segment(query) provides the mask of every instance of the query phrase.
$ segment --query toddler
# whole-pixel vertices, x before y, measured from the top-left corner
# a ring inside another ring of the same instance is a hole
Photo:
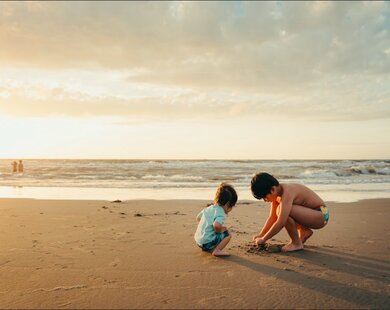
[[[232,236],[224,225],[225,217],[232,209],[235,205],[238,198],[235,189],[230,185],[226,183],[221,183],[217,190],[214,201],[214,204],[203,209],[197,216],[198,226],[194,236],[196,243],[203,251],[210,252],[214,256],[229,256],[229,254],[223,250],[230,241]]]

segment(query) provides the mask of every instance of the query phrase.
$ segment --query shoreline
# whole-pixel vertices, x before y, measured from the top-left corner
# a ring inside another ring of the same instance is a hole
[[[135,199],[142,200],[155,199],[159,200],[180,199],[184,199],[191,200],[195,199],[202,200],[207,200],[215,195],[215,188],[118,188],[100,188],[78,187],[28,187],[0,186],[0,198],[12,198],[16,199],[21,198],[48,199],[64,200],[68,199],[85,200],[105,200],[109,201],[116,200],[131,200]],[[383,199],[390,198],[390,192],[384,189],[380,190],[376,189],[377,185],[360,184],[357,188],[350,188],[343,186],[338,186],[338,188],[323,186],[307,185],[312,189],[319,194],[324,201],[341,202],[355,202],[365,199]],[[248,188],[244,188],[236,187],[238,194],[240,200],[256,201]],[[361,188],[368,188],[366,191]]]
[[[212,200],[129,200],[118,203],[99,200],[52,200],[0,198],[0,267],[3,279],[0,283],[0,308],[80,309],[93,308],[126,309],[144,309],[148,308],[187,309],[320,308],[343,308],[347,309],[386,308],[390,302],[390,251],[388,222],[390,199],[377,199],[348,203],[327,203],[330,213],[330,221],[324,229],[316,230],[305,246],[305,250],[291,253],[254,253],[250,251],[250,237],[258,231],[268,214],[268,206],[262,201],[240,201],[227,218],[226,225],[234,236],[226,249],[232,254],[227,258],[216,258],[199,250],[192,239],[197,225],[195,215]],[[288,236],[283,230],[269,242],[276,246],[287,242]]]
[[[56,202],[61,203],[72,202],[84,204],[85,203],[103,203],[123,204],[135,202],[145,203],[152,202],[159,202],[163,203],[172,202],[186,202],[204,204],[213,202],[213,199],[202,199],[180,198],[167,198],[163,199],[143,198],[137,198],[124,200],[118,199],[111,200],[103,199],[80,199],[76,198],[72,199],[50,198],[34,198],[28,197],[24,198],[6,197],[0,197],[0,206],[4,201],[10,202],[27,201],[50,202]],[[390,209],[390,198],[382,197],[378,197],[376,198],[363,198],[359,200],[355,201],[323,201],[327,204],[331,203],[337,206],[342,206],[347,205],[367,203],[367,204],[380,202],[378,203],[388,202],[389,207]],[[262,201],[249,199],[238,199],[237,205],[243,206],[248,205],[255,205],[268,208],[268,203]]]

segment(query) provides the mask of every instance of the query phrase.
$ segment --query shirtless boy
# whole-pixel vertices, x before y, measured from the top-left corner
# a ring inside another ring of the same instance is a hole
[[[270,174],[264,172],[256,174],[252,179],[251,184],[252,193],[254,197],[271,203],[269,216],[258,235],[253,237],[254,242],[259,245],[263,244],[278,233],[284,227],[285,227],[291,239],[289,243],[281,249],[285,252],[303,250],[303,244],[310,238],[313,233],[312,229],[319,229],[324,227],[327,223],[329,218],[329,214],[323,200],[314,192],[306,186],[299,184],[282,184]]]

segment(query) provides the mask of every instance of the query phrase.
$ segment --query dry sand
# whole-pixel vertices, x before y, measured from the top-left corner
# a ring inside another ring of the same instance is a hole
[[[193,236],[197,223],[194,216],[209,202],[191,200],[106,202],[102,201],[75,201],[12,199],[0,199],[0,308],[101,308],[191,308],[234,309],[257,308],[383,308],[390,308],[389,215],[390,199],[367,200],[353,203],[328,203],[330,211],[330,222],[325,228],[315,232],[303,251],[293,253],[267,252],[253,253],[248,242],[264,222],[268,213],[268,206],[261,202],[242,202],[230,213],[226,223],[234,235],[227,249],[233,255],[228,258],[217,258],[201,251],[194,243]],[[287,233],[283,232],[270,242],[275,246],[287,241]]]

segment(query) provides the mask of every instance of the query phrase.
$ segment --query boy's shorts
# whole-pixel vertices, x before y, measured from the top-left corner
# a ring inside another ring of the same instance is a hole
[[[314,209],[321,212],[322,212],[324,220],[324,224],[327,224],[329,220],[329,214],[328,210],[326,206],[321,206],[321,207]]]
[[[213,251],[220,242],[224,239],[230,235],[227,229],[226,231],[225,231],[221,233],[216,233],[216,235],[215,239],[210,242],[207,243],[202,245],[202,246],[199,245],[203,251],[209,252]]]

